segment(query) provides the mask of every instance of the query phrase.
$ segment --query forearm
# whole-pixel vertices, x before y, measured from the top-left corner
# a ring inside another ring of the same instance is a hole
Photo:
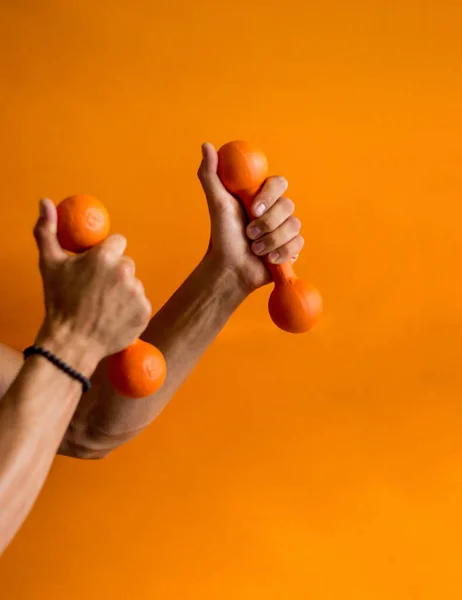
[[[81,384],[59,370],[44,358],[35,355],[27,360],[0,404],[0,555],[11,540],[23,522],[31,508],[45,480],[58,447],[79,400],[82,392]],[[73,357],[62,352],[60,356],[65,356],[70,363]],[[53,351],[52,345],[43,340],[43,344]]]
[[[151,321],[142,338],[160,348],[166,358],[168,373],[165,384],[154,396],[134,401],[125,399],[116,393],[108,381],[104,364],[98,369],[94,394],[83,400],[79,406],[76,417],[66,437],[64,453],[85,457],[85,447],[90,448],[87,457],[94,458],[129,440],[153,421],[180,387],[205,351],[246,296],[234,273],[220,267],[206,257]]]
[[[195,366],[200,358],[226,324],[231,316],[247,296],[234,273],[223,269],[206,258],[196,269],[152,320],[143,337],[147,341],[151,342],[163,352],[168,364],[168,375],[166,383],[153,399],[163,407],[179,388]]]

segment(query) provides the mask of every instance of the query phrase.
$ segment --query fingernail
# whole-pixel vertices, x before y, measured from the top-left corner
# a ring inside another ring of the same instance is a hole
[[[261,203],[262,204],[259,204],[255,207],[254,212],[255,216],[258,217],[262,216],[265,211],[265,205]]]
[[[262,242],[258,242],[254,244],[253,245],[253,249],[255,253],[259,254],[264,250],[265,246],[266,245]]]
[[[295,254],[297,255],[292,256],[291,261],[292,263],[296,262],[299,256],[299,254]]]
[[[253,226],[249,228],[249,237],[253,239],[255,239],[259,236],[261,232],[259,228],[257,226]]]
[[[270,262],[274,263],[278,261],[280,257],[280,254],[277,252],[271,252],[268,258]]]

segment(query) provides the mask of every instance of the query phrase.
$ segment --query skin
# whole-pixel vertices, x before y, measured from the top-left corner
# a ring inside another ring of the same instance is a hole
[[[106,356],[121,350],[145,329],[152,309],[140,282],[135,278],[132,266],[123,255],[127,241],[121,236],[111,236],[100,246],[80,257],[69,257],[60,247],[56,238],[56,209],[50,200],[41,202],[41,215],[34,230],[40,257],[40,268],[44,285],[46,317],[34,341],[60,357],[87,377],[91,377],[100,361]],[[10,350],[3,350],[5,368],[2,372],[3,386],[10,384],[0,403],[0,553],[4,550],[26,517],[42,486],[82,395],[82,386],[41,356],[34,356],[23,362]]]
[[[98,247],[76,257],[69,257],[60,247],[56,237],[56,212],[52,203],[46,202],[35,231],[40,253],[40,264],[45,294],[46,317],[36,341],[92,379],[93,388],[83,396],[81,386],[40,356],[24,361],[19,353],[0,344],[0,431],[0,553],[23,522],[42,486],[56,453],[78,458],[99,459],[131,439],[151,423],[167,404],[236,309],[253,291],[270,282],[270,275],[261,258],[267,255],[274,264],[295,260],[303,246],[300,221],[293,215],[294,203],[283,196],[288,185],[283,177],[269,177],[255,200],[252,211],[255,218],[248,225],[239,202],[223,188],[217,174],[218,156],[212,144],[204,144],[202,161],[198,173],[208,204],[211,226],[210,242],[205,256],[188,278],[158,313],[148,322],[151,308],[141,283],[135,278],[135,261],[123,255],[126,243],[122,236],[112,236]],[[139,336],[161,349],[169,369],[166,383],[154,396],[135,401],[120,396],[111,386],[106,375],[105,358],[128,345]]]

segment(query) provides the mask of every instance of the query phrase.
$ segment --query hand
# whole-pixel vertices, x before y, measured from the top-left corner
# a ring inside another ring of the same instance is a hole
[[[252,210],[254,218],[249,224],[244,211],[239,202],[223,186],[217,174],[218,156],[214,147],[210,144],[203,144],[203,157],[198,174],[207,199],[211,222],[211,235],[208,254],[225,267],[231,269],[237,273],[245,289],[249,293],[271,281],[271,276],[262,258],[268,255],[268,260],[276,265],[289,261],[295,262],[304,244],[304,239],[300,236],[301,222],[293,216],[294,203],[283,195],[289,185],[283,177],[271,177],[267,179],[253,204]]]
[[[44,287],[46,318],[37,342],[45,338],[49,341],[58,338],[61,342],[65,338],[69,343],[76,344],[96,358],[96,365],[103,357],[119,352],[132,343],[146,327],[151,315],[151,305],[145,295],[143,285],[135,276],[135,263],[131,258],[123,256],[127,243],[124,237],[117,235],[110,236],[105,241],[89,251],[75,256],[68,255],[61,247],[57,238],[57,209],[50,200],[41,200],[41,215],[35,227],[34,232],[39,251],[41,273]]]

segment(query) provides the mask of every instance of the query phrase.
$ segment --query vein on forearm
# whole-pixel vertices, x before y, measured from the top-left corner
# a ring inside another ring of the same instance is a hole
[[[210,264],[205,259],[153,318],[142,337],[159,348],[166,358],[168,374],[164,387],[151,397],[134,401],[127,400],[116,393],[109,383],[104,368],[99,368],[95,386],[99,386],[98,399],[95,395],[91,406],[83,404],[78,410],[80,417],[74,427],[78,429],[78,422],[85,423],[88,435],[94,438],[93,443],[102,449],[107,445],[110,449],[133,437],[153,421],[180,387],[205,351],[246,296],[234,274]]]
[[[188,364],[192,367],[221,330],[244,297],[230,273],[208,271],[200,265],[150,322],[142,338],[157,346],[164,354],[167,361],[170,384],[178,382],[178,374],[185,376],[189,373]]]

